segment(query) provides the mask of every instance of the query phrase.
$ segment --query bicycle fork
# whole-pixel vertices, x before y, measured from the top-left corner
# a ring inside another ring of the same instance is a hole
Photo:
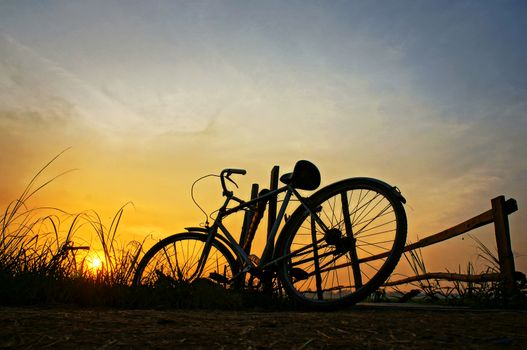
[[[207,239],[199,260],[198,265],[194,273],[189,277],[189,281],[192,281],[198,278],[202,273],[209,255],[214,238],[217,234],[218,226],[215,222],[212,227],[207,236]]]

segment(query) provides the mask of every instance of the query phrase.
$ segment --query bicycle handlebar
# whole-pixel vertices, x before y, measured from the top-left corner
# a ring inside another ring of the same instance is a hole
[[[246,170],[242,169],[227,168],[229,169],[223,169],[222,173],[226,172],[228,177],[229,176],[232,174],[236,174],[245,175],[247,173]]]
[[[223,170],[222,170],[220,174],[221,183],[223,191],[223,195],[232,195],[232,192],[227,189],[225,182],[225,178],[232,182],[237,186],[235,182],[229,178],[233,174],[245,175],[246,174],[246,170],[242,169],[228,168]]]

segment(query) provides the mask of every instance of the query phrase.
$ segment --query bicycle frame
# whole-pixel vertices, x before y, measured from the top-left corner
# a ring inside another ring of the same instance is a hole
[[[223,201],[212,217],[199,207],[206,216],[206,225],[202,227],[186,227],[186,232],[171,235],[161,240],[148,250],[138,264],[133,279],[133,285],[156,286],[186,285],[203,280],[228,289],[244,288],[283,295],[282,291],[299,304],[321,310],[330,310],[359,302],[379,288],[394,270],[404,250],[407,230],[406,214],[403,205],[405,201],[398,189],[380,180],[364,177],[343,179],[320,188],[320,173],[314,164],[303,160],[296,162],[293,172],[280,176],[280,188],[275,187],[275,171],[272,177],[272,190],[262,190],[257,198],[245,201],[235,196],[228,181],[235,185],[230,175],[246,175],[245,169],[227,168],[218,173],[201,177],[192,185],[191,196],[195,203],[193,185],[204,177],[217,176],[221,183]],[[257,249],[261,259],[251,254],[250,247],[269,202],[272,209],[271,225],[261,226],[260,237],[266,231],[265,241]],[[231,219],[223,223],[223,219],[237,212],[235,223],[240,223],[239,216],[244,212],[244,224],[242,234]],[[297,201],[293,207],[290,201]]]
[[[191,279],[201,275],[211,247],[214,239],[218,233],[218,229],[221,231],[238,257],[242,260],[244,267],[240,273],[241,274],[245,273],[256,267],[260,269],[264,269],[289,256],[288,255],[272,259],[273,255],[273,245],[277,233],[284,216],[292,195],[293,195],[321,227],[325,231],[329,230],[323,222],[308,205],[304,198],[290,185],[286,185],[278,189],[269,192],[263,195],[246,202],[234,196],[232,192],[228,192],[224,193],[226,197],[225,201],[218,211],[218,214],[213,223],[208,229],[208,237],[206,242],[196,270]],[[276,196],[285,191],[285,196],[280,207],[277,217],[267,239],[261,259],[257,266],[249,259],[249,257],[233,236],[222,223],[223,218],[251,206],[259,201],[268,199],[272,197]],[[240,204],[232,208],[227,208],[231,201],[235,201]],[[233,277],[234,280],[238,275]]]

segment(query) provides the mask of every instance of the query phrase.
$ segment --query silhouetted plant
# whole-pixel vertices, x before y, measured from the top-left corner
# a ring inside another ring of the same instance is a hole
[[[425,296],[425,300],[450,304],[476,305],[483,306],[500,306],[505,305],[503,283],[499,281],[492,280],[475,282],[471,281],[449,281],[433,278],[430,278],[408,283],[420,289]],[[466,271],[463,272],[460,265],[456,274],[464,274],[469,277],[484,274],[499,274],[500,270],[499,260],[496,252],[491,251],[481,240],[469,234],[467,235],[477,243],[476,248],[478,252],[477,259],[484,262],[483,270],[477,274],[475,266],[472,262],[467,262]],[[415,249],[404,254],[405,258],[409,265],[414,275],[419,276],[426,275],[428,272],[422,253],[420,249]],[[526,293],[522,291],[527,283],[523,274],[517,272],[517,282],[518,290],[525,295]],[[394,291],[404,297],[406,291],[397,286],[393,286]],[[448,269],[447,273],[452,273]]]
[[[139,260],[144,242],[131,241],[125,244],[119,243],[117,235],[126,204],[117,211],[109,225],[105,225],[96,211],[87,211],[76,214],[70,214],[58,208],[50,207],[29,208],[28,201],[47,185],[69,171],[64,172],[40,184],[38,180],[43,173],[63,152],[61,152],[50,161],[33,177],[20,196],[9,204],[0,218],[0,303],[7,305],[25,305],[57,303],[69,303],[84,306],[97,306],[153,308],[165,307],[170,308],[204,308],[237,309],[245,307],[276,308],[286,307],[286,302],[255,293],[231,291],[204,283],[183,284],[152,288],[146,287],[131,287],[132,278]],[[76,237],[78,230],[87,228],[94,232],[102,248],[103,260],[101,267],[95,271],[87,267],[88,246]]]

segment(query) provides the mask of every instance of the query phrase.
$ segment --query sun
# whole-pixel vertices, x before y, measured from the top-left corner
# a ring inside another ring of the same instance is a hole
[[[87,265],[88,269],[92,271],[92,272],[96,272],[102,269],[103,265],[103,263],[99,256],[97,255],[91,255],[86,258]]]

